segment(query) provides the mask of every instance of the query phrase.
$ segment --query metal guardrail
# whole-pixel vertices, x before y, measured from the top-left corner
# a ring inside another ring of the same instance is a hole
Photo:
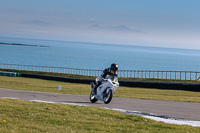
[[[198,80],[200,77],[200,72],[190,71],[160,71],[142,70],[119,70],[118,73],[118,77],[131,78],[146,78],[165,79],[172,79],[189,80]],[[4,64],[0,63],[0,68],[5,69],[24,70],[30,71],[47,72],[57,73],[72,74],[78,75],[93,76],[99,76],[102,72],[104,70],[99,70],[81,69],[72,68],[58,67],[40,66],[27,65],[11,64]]]
[[[83,69],[69,68],[61,67],[57,67],[41,66],[27,65],[11,64],[1,64],[0,62],[0,68],[5,69],[7,69],[22,70],[41,72],[49,72],[56,73],[73,74],[77,75],[94,76],[99,76],[101,74],[102,70],[97,70]]]

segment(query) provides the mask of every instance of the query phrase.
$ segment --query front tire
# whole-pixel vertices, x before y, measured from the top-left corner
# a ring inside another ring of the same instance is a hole
[[[111,88],[108,93],[108,95],[107,93],[104,97],[104,102],[105,104],[109,104],[112,99],[113,95]]]
[[[90,96],[90,100],[92,103],[96,103],[95,102],[99,100],[97,99],[96,98],[93,93],[94,92],[91,92]]]

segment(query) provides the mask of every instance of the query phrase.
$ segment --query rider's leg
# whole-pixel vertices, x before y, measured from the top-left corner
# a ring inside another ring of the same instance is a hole
[[[93,92],[96,94],[96,91],[99,85],[98,82],[95,81],[91,83],[91,87]]]
[[[91,87],[93,92],[95,92],[94,87],[95,89],[95,84],[94,83],[96,82],[91,82]]]
[[[94,88],[94,92],[96,95],[97,91],[97,88],[100,86],[102,82],[100,81],[96,82],[94,83],[96,83]]]

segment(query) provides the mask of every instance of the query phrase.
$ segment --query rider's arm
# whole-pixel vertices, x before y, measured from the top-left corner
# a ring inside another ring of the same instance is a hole
[[[102,78],[105,78],[109,72],[109,68],[108,68],[104,70],[102,76]]]

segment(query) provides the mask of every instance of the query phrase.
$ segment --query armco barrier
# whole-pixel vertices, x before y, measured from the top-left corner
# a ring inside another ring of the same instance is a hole
[[[191,80],[199,80],[200,78],[200,72],[194,71],[172,71],[146,70],[118,70],[118,77],[127,78],[138,78],[145,79],[149,78],[158,79],[170,79]],[[47,72],[54,73],[60,73],[74,75],[96,76],[99,76],[102,72],[103,70],[82,69],[72,68],[60,67],[42,66],[27,65],[13,64],[6,64],[0,63],[0,69],[21,70],[24,71]]]
[[[122,86],[133,87],[150,88],[162,89],[181,90],[193,91],[200,92],[200,84],[184,83],[165,82],[158,82],[140,81],[119,81],[121,87]],[[36,78],[48,80],[62,81],[65,82],[78,83],[89,84],[95,80],[93,79],[86,79],[72,78],[62,77],[48,76],[44,75],[28,74],[21,74],[22,77]]]

